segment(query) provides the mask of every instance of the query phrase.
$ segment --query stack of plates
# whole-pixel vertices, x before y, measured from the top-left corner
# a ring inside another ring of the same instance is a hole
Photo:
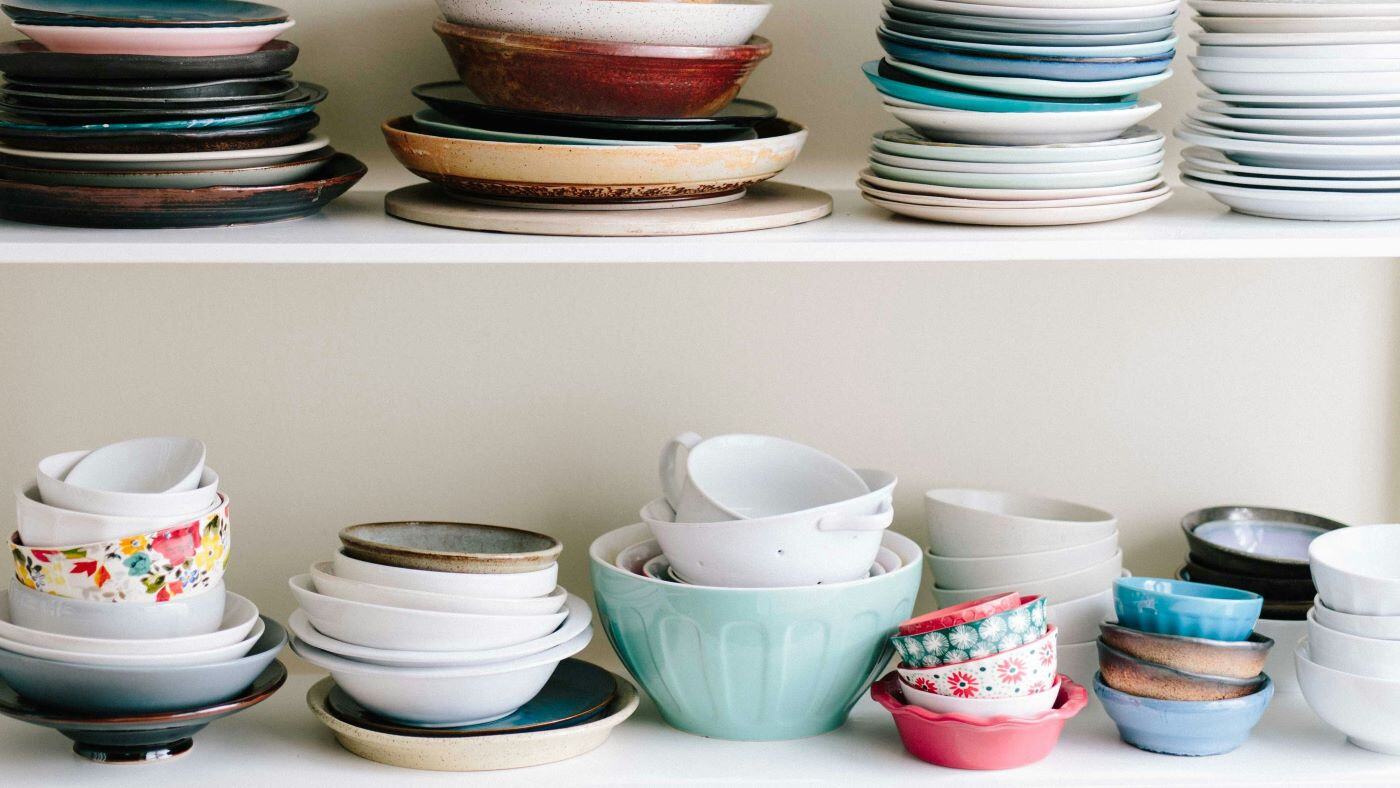
[[[1136,125],[1160,108],[1158,102],[1139,100],[1138,92],[1168,79],[1176,41],[1172,33],[1177,1],[1148,3],[1143,0],[984,0],[976,3],[945,0],[888,0],[877,36],[887,56],[862,68],[884,99],[886,110],[914,130],[878,134],[870,165],[860,184],[868,200],[897,213],[938,221],[1001,225],[1052,225],[1102,221],[1140,213],[1167,199],[1168,191],[1161,183],[1162,138]]]
[[[1192,34],[1201,46],[1192,61],[1204,86],[1203,100],[1176,132],[1182,140],[1200,147],[1187,148],[1182,166],[1183,179],[1241,213],[1278,218],[1343,221],[1400,219],[1400,4],[1343,0],[1190,0],[1204,32]]]
[[[11,0],[2,10],[29,39],[0,45],[0,217],[23,221],[86,226],[169,227],[268,221],[308,215],[341,194],[364,174],[364,166],[309,132],[319,123],[314,107],[327,96],[324,87],[294,80],[287,70],[299,55],[296,46],[276,38],[294,24],[285,10],[237,0]]]

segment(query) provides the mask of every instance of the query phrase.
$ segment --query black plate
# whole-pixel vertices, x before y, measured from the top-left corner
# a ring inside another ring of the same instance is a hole
[[[72,26],[171,27],[213,27],[270,24],[286,21],[289,12],[274,6],[239,0],[12,0],[0,8],[16,22]]]
[[[314,113],[307,113],[283,119],[247,126],[178,130],[127,131],[71,133],[61,128],[36,130],[17,129],[0,127],[0,144],[34,150],[88,153],[163,153],[209,151],[226,151],[283,146],[298,142],[320,124],[320,117]]]
[[[204,99],[235,98],[264,95],[271,83],[284,83],[292,80],[291,72],[285,71],[263,76],[181,82],[85,81],[41,80],[10,77],[4,80],[4,88],[23,92],[49,94],[72,98],[171,99]]]
[[[299,51],[295,45],[286,41],[274,40],[255,52],[239,55],[203,56],[97,55],[51,52],[34,41],[22,40],[0,43],[0,71],[12,78],[90,80],[97,74],[105,80],[147,80],[156,81],[218,79],[243,76],[263,76],[286,70],[296,61]]]
[[[318,104],[326,98],[326,88],[312,83],[299,83],[298,89],[286,98],[269,101],[257,101],[233,104],[223,103],[207,106],[190,107],[182,105],[141,108],[94,109],[86,108],[60,108],[35,106],[29,101],[0,98],[0,113],[7,113],[27,120],[58,124],[74,124],[150,122],[191,118],[240,116],[293,109]]]
[[[0,100],[14,106],[55,109],[90,110],[130,110],[163,111],[167,109],[227,108],[243,104],[279,101],[289,99],[298,92],[298,83],[289,80],[256,83],[258,90],[241,96],[183,97],[122,96],[106,95],[79,95],[39,92],[17,87],[9,82],[0,89]]]
[[[444,81],[419,85],[413,89],[413,94],[434,109],[456,122],[491,130],[610,139],[645,139],[664,140],[672,135],[681,136],[690,141],[704,141],[707,133],[726,136],[776,117],[776,110],[771,104],[738,98],[724,109],[711,116],[695,118],[615,118],[524,111],[491,106],[481,101],[461,82]]]
[[[50,225],[128,229],[194,228],[271,222],[310,216],[346,192],[366,174],[368,168],[355,157],[339,152],[323,167],[304,181],[276,186],[246,187],[213,187],[194,189],[149,188],[59,187],[0,180],[0,219]]]

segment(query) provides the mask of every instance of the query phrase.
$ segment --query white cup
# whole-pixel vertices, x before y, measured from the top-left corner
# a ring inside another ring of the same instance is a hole
[[[871,492],[865,481],[851,468],[826,454],[805,445],[775,437],[743,434],[731,434],[704,439],[690,431],[670,440],[661,453],[659,471],[664,497],[676,513],[675,522],[711,523],[776,516],[807,510],[859,497]]]

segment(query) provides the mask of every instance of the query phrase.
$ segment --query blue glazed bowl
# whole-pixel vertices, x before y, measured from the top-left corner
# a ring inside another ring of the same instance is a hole
[[[1143,750],[1171,755],[1196,756],[1216,755],[1232,751],[1244,743],[1264,712],[1274,693],[1274,684],[1267,678],[1258,692],[1240,698],[1217,701],[1172,701],[1137,697],[1112,689],[1096,673],[1094,681],[1094,691],[1126,743]]]
[[[1137,105],[1136,95],[1109,101],[1051,101],[1028,99],[981,93],[943,86],[937,86],[907,74],[896,76],[882,73],[880,61],[871,61],[862,65],[862,72],[883,94],[930,106],[969,111],[994,112],[1051,112],[1094,111],[1128,108]]]
[[[1065,57],[1041,55],[982,52],[945,46],[912,36],[883,30],[877,33],[882,48],[890,55],[900,60],[943,70],[970,74],[1067,81],[1098,81],[1124,79],[1159,74],[1168,68],[1175,54],[1174,50],[1159,55],[1124,57]]]
[[[634,574],[615,566],[616,555],[625,548],[652,538],[646,524],[637,524],[605,533],[590,546],[590,568],[599,617],[611,644],[627,668],[656,703],[665,722],[681,730],[714,738],[756,741],[794,739],[826,733],[843,724],[851,708],[894,654],[889,638],[911,614],[920,581],[922,549],[910,539],[887,531],[882,544],[899,554],[904,566],[887,574],[851,582],[791,588],[732,589],[670,583]]]
[[[1153,578],[1132,577],[1116,580],[1114,586],[1115,608],[1119,624],[1129,628],[1151,633],[1227,641],[1241,641],[1249,638],[1262,609],[1263,597],[1253,592],[1194,582]]]

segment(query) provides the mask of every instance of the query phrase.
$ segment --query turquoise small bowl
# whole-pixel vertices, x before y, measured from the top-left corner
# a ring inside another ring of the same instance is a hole
[[[1250,636],[1262,610],[1263,597],[1256,593],[1226,587],[1186,581],[1155,578],[1132,577],[1118,579],[1114,585],[1115,610],[1120,625],[1143,632],[1226,641],[1242,641]]]
[[[787,588],[723,588],[670,583],[634,574],[614,565],[620,551],[652,537],[645,523],[606,532],[590,546],[590,569],[601,626],[627,670],[655,702],[664,720],[678,730],[714,738],[757,741],[796,739],[822,734],[842,726],[853,706],[894,655],[889,638],[911,614],[921,579],[922,549],[912,540],[887,530],[882,543],[901,557],[904,566],[886,574],[851,582]]]
[[[1020,113],[1044,112],[1098,111],[1128,108],[1137,105],[1137,96],[1133,95],[1106,101],[1058,101],[1025,99],[937,86],[913,81],[916,77],[896,79],[879,74],[879,60],[862,64],[862,71],[882,94],[934,107],[967,111]]]

